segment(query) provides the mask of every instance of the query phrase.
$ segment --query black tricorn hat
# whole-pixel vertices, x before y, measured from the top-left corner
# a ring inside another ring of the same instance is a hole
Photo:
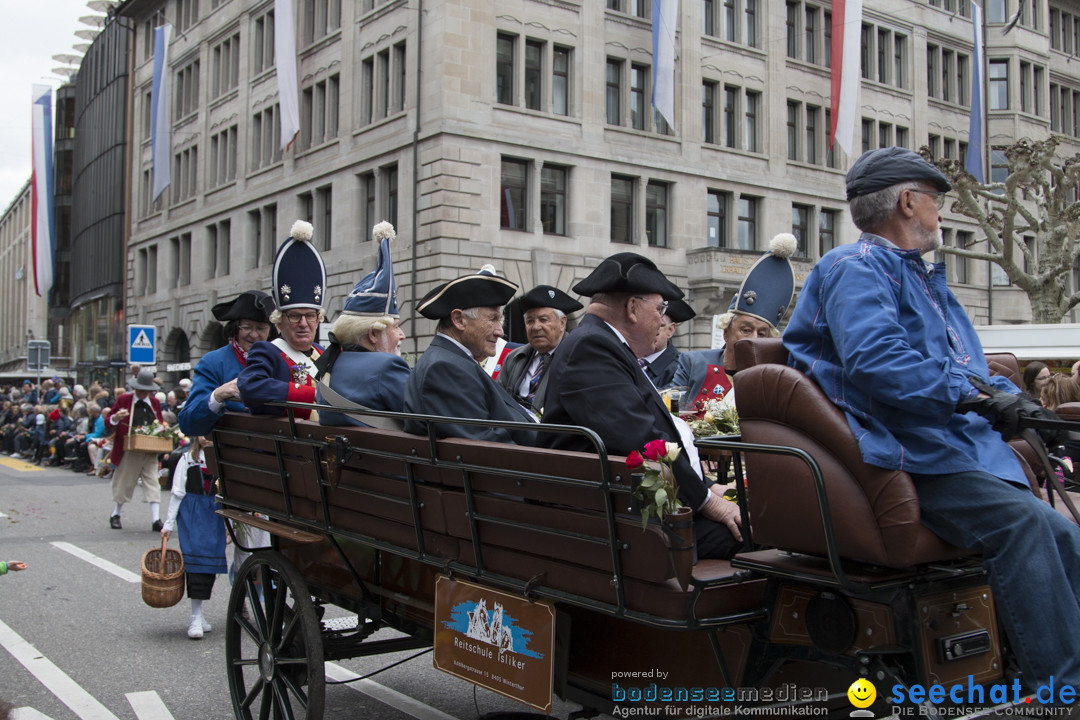
[[[846,194],[848,200],[869,194],[906,181],[925,180],[931,182],[940,192],[947,192],[953,188],[946,176],[934,165],[912,150],[901,147],[888,147],[866,152],[857,159],[846,175]]]
[[[679,323],[687,321],[695,317],[696,313],[690,305],[684,300],[678,299],[670,301],[665,314],[675,323]]]
[[[495,274],[493,265],[484,265],[479,272],[454,279],[435,288],[424,297],[417,306],[417,311],[426,318],[439,320],[449,317],[454,309],[466,309],[476,307],[500,307],[506,304],[518,290],[517,285]]]
[[[522,312],[534,309],[548,307],[556,309],[566,314],[580,310],[585,306],[564,292],[550,285],[538,285],[523,295],[519,302]]]
[[[216,304],[212,308],[212,313],[217,320],[223,322],[246,319],[270,324],[270,315],[276,308],[272,297],[267,293],[256,290],[250,290],[242,293],[234,299]]]
[[[658,293],[666,300],[670,301],[683,298],[683,292],[666,277],[649,259],[632,252],[625,252],[613,255],[607,258],[588,276],[573,287],[574,291],[583,296],[592,296],[598,293],[619,292]]]

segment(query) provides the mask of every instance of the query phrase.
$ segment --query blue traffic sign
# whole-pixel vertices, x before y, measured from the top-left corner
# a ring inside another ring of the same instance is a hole
[[[128,325],[128,362],[143,365],[156,365],[155,350],[156,327],[152,325]]]

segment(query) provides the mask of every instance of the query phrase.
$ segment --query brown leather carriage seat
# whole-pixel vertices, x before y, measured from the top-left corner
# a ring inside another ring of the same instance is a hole
[[[906,472],[878,468],[865,463],[843,412],[833,404],[810,377],[786,365],[788,355],[780,338],[738,341],[735,348],[738,371],[733,381],[742,437],[745,442],[798,447],[811,455],[821,468],[840,558],[900,569],[957,557],[967,553],[943,541],[921,524],[918,499],[911,478]],[[749,505],[754,541],[784,550],[821,555],[827,553],[826,540],[811,472],[802,461],[791,457],[750,452],[746,458]]]

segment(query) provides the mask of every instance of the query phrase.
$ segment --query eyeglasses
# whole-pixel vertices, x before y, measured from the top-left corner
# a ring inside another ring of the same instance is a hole
[[[302,313],[294,312],[286,312],[284,317],[290,325],[300,325],[301,320],[305,320],[308,325],[315,325],[318,320],[318,312],[312,312]]]
[[[912,191],[918,193],[935,197],[934,198],[938,209],[943,209],[946,200],[947,192],[941,191],[932,191],[914,188],[911,188]]]
[[[663,300],[656,301],[645,298],[641,296],[634,296],[635,298],[651,304],[659,303],[658,308],[659,306],[660,314],[661,316],[665,315],[669,305],[669,301]]]
[[[246,324],[240,324],[238,327],[238,331],[246,334],[251,333],[265,333],[269,332],[269,324],[261,323],[256,325]]]

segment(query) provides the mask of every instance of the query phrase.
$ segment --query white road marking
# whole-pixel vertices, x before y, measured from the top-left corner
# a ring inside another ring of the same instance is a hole
[[[23,707],[21,708],[16,708],[13,713],[12,720],[51,720],[53,719],[30,707]]]
[[[365,679],[350,683],[346,686],[394,708],[419,720],[457,720],[455,717],[435,708],[425,704],[409,696],[370,680]],[[328,678],[338,681],[354,680],[361,676],[333,662],[325,662],[325,670]]]
[[[0,512],[0,518],[5,518],[10,517],[2,512]]]
[[[139,692],[127,693],[126,696],[135,713],[138,720],[175,720],[156,691]]]
[[[107,709],[47,658],[0,620],[0,644],[50,691],[82,720],[119,720]]]
[[[78,547],[65,542],[51,542],[52,545],[108,572],[130,583],[141,583],[141,577],[115,564],[94,555]]]

